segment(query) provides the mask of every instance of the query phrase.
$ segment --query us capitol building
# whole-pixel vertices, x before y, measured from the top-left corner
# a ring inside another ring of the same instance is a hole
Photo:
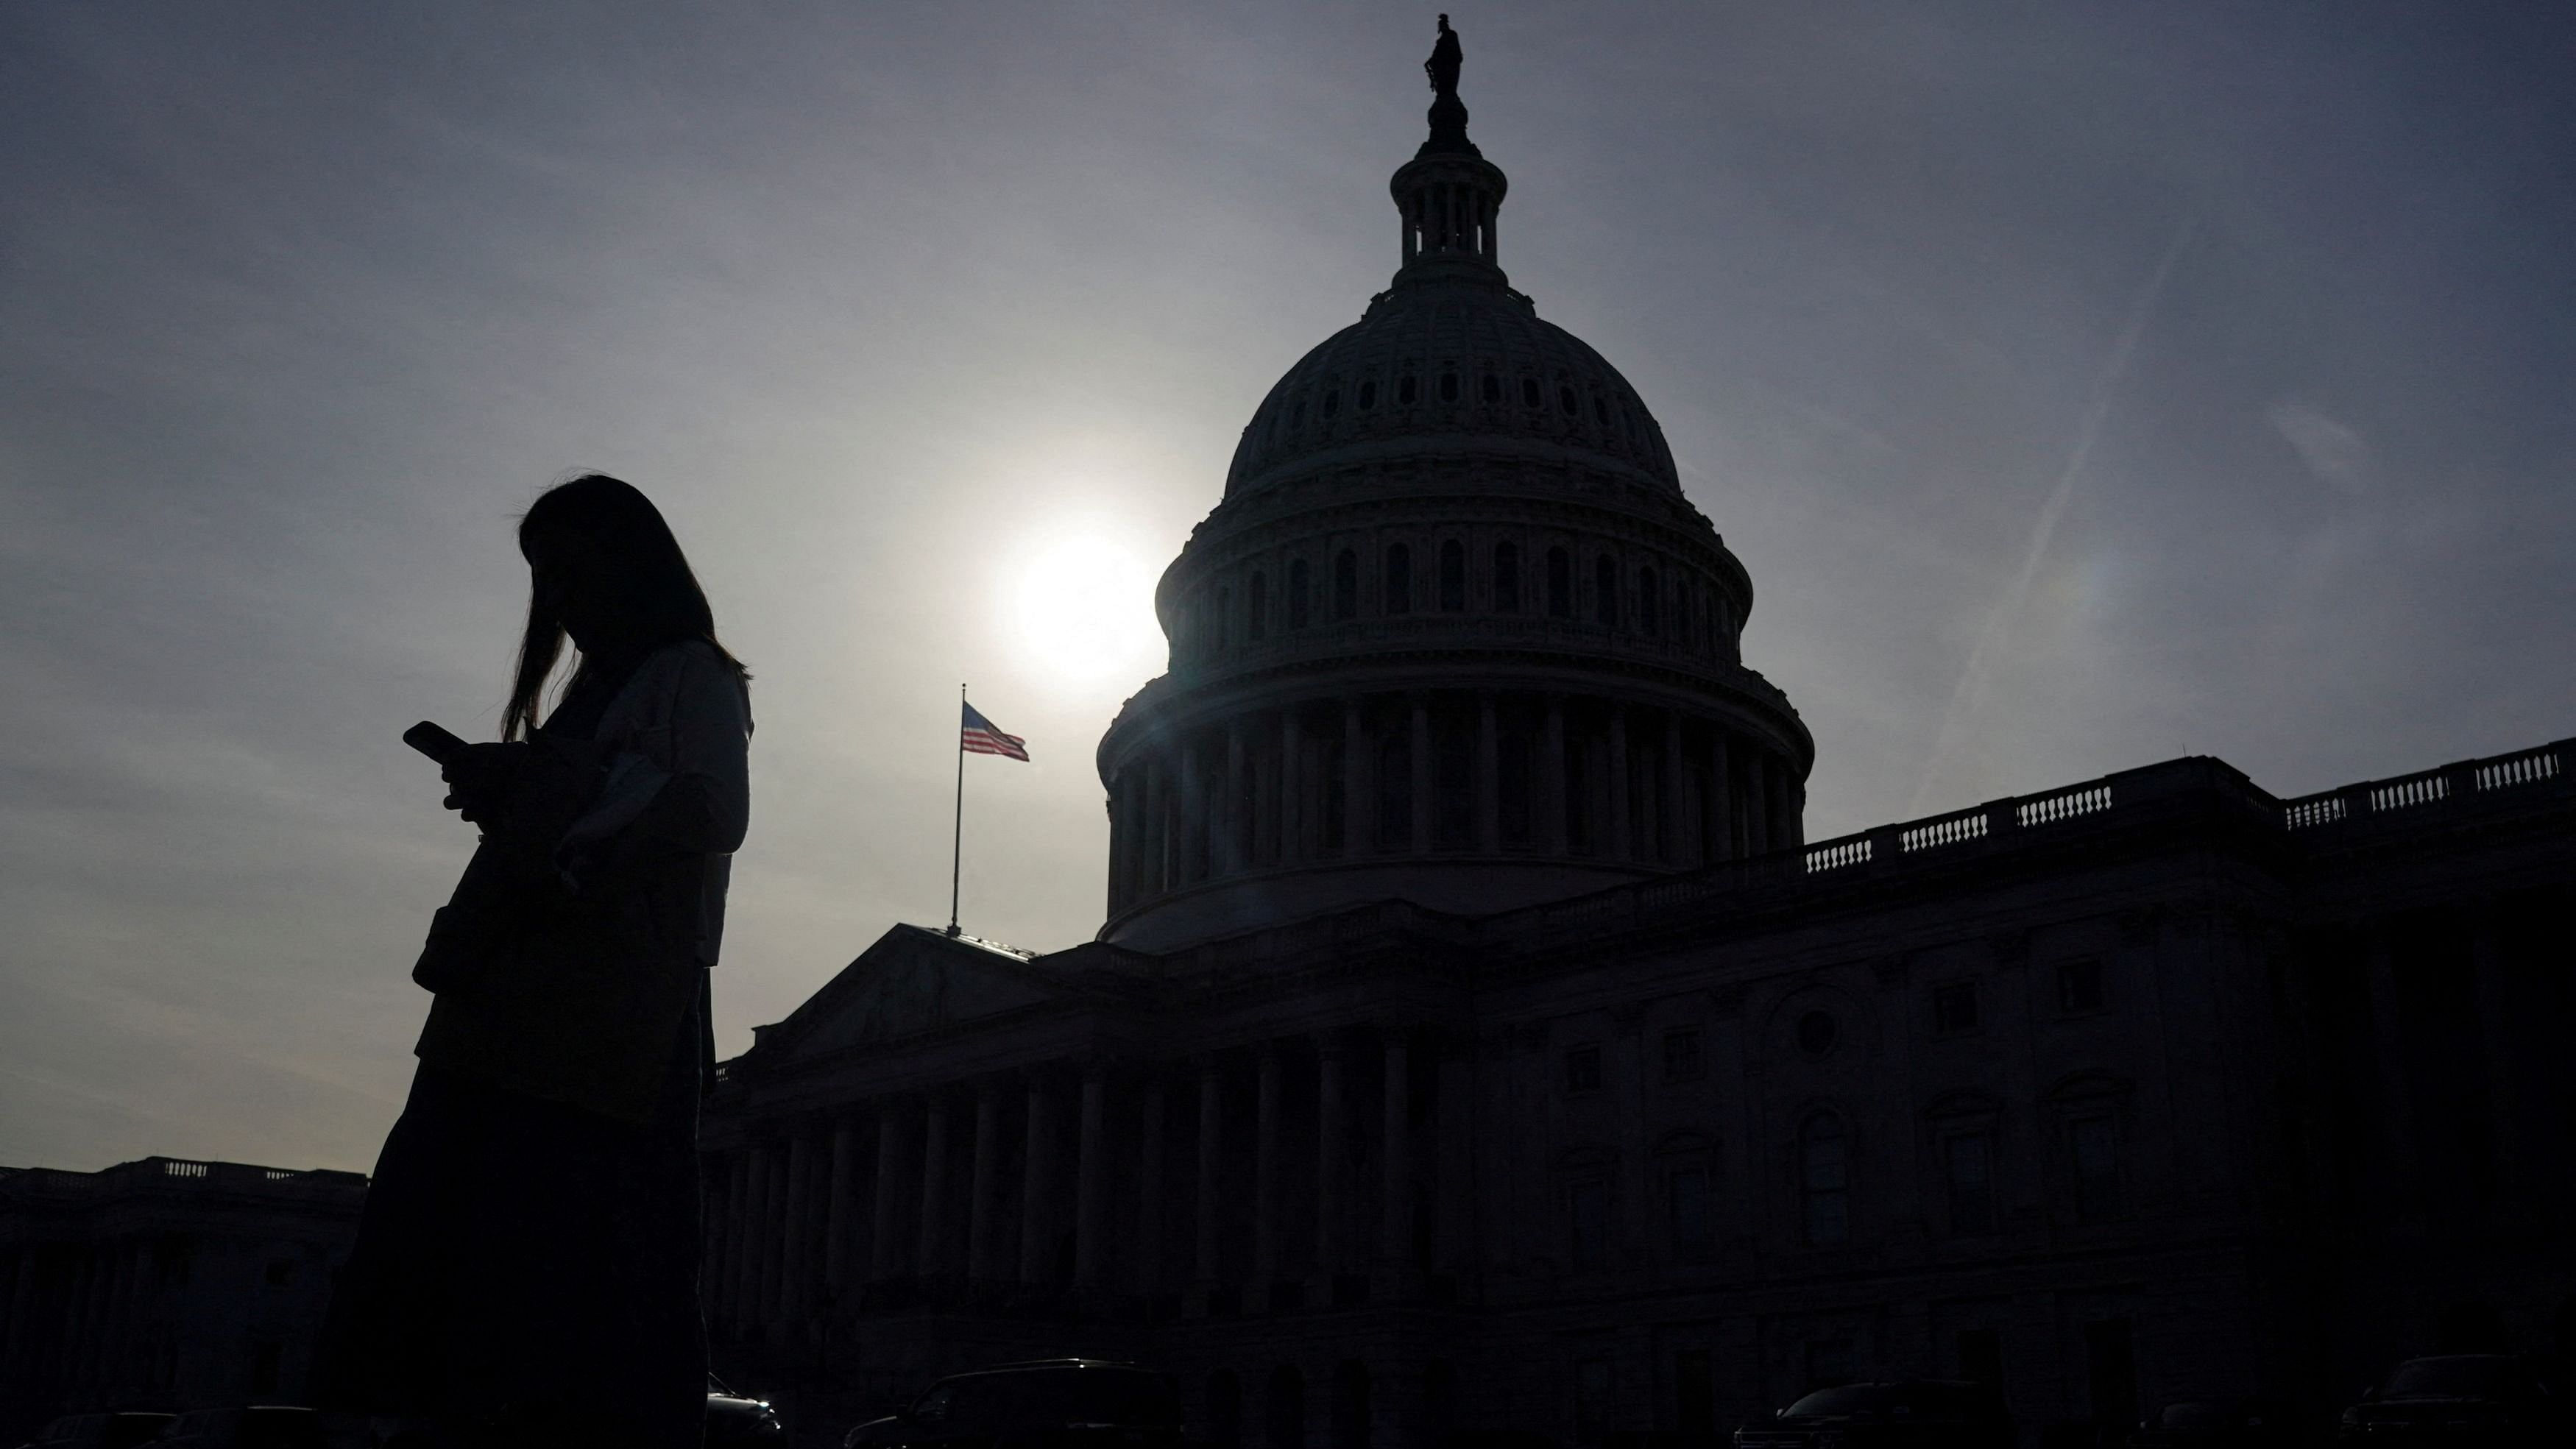
[[[1427,142],[1392,178],[1402,262],[1386,292],[1287,371],[1250,418],[1217,503],[1159,585],[1171,666],[1126,703],[1097,751],[1112,829],[1097,940],[1043,955],[898,924],[730,1064],[707,1108],[707,1300],[719,1368],[857,1410],[964,1367],[1066,1353],[1138,1359],[1180,1378],[1196,1432],[1221,1445],[1431,1445],[1449,1428],[1525,1427],[1588,1443],[1624,1430],[1717,1435],[1817,1384],[1857,1377],[1971,1377],[1999,1385],[2021,1425],[2126,1424],[2166,1399],[2262,1393],[2327,1412],[2394,1357],[2475,1342],[2539,1349],[2570,1329],[2576,1007],[2566,920],[2576,857],[2576,740],[2280,801],[2216,758],[2186,758],[1820,843],[1801,829],[1814,744],[1789,700],[1742,658],[1755,593],[1747,569],[1684,494],[1657,421],[1609,361],[1540,315],[1498,264],[1505,174],[1468,141],[1451,48]]]

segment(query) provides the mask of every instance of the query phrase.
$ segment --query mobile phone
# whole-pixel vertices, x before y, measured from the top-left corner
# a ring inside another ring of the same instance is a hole
[[[433,722],[421,721],[405,731],[402,737],[404,743],[443,766],[450,764],[469,748],[469,743]]]

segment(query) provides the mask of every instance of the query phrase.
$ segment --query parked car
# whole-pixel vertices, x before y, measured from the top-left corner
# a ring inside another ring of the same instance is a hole
[[[1748,1423],[1734,1436],[1737,1449],[1945,1449],[2015,1449],[2015,1428],[1998,1395],[1986,1385],[1964,1381],[1926,1380],[1852,1384],[1812,1392],[1769,1418]]]
[[[710,1372],[708,1380],[704,1442],[708,1449],[732,1449],[736,1446],[769,1446],[781,1442],[785,1432],[770,1403],[738,1394]]]
[[[2286,1449],[2300,1441],[2292,1414],[2281,1404],[2268,1400],[2238,1399],[2172,1402],[2141,1423],[2139,1430],[2128,1438],[2129,1449],[2277,1449]]]
[[[22,1449],[130,1449],[159,1435],[177,1416],[162,1412],[125,1411],[88,1413],[62,1416],[47,1423]]]
[[[193,1411],[178,1417],[152,1445],[152,1449],[327,1449],[328,1442],[321,1414],[311,1408],[283,1406],[246,1406]]]
[[[1178,1386],[1169,1376],[1127,1363],[1066,1359],[1001,1365],[937,1380],[897,1414],[854,1427],[844,1441],[846,1449],[1091,1449],[1176,1449],[1182,1442]]]
[[[2505,1446],[2563,1444],[2576,1428],[2566,1410],[2524,1360],[2502,1354],[2469,1354],[2419,1358],[2402,1362],[2343,1414],[2337,1442],[2346,1446],[2375,1445],[2401,1446],[2458,1444]]]

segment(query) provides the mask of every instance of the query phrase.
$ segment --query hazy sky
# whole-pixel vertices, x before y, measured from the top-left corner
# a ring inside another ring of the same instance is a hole
[[[1150,582],[1216,497],[1237,432],[1274,378],[1383,288],[1398,256],[1385,179],[1421,139],[1432,8],[1377,3],[272,5],[10,0],[0,11],[0,1162],[88,1168],[152,1152],[365,1170],[400,1103],[425,1002],[405,973],[471,842],[398,732],[425,716],[472,735],[493,729],[524,585],[509,528],[540,486],[583,467],[625,475],[663,504],[756,678],[755,804],[716,1001],[728,1054],[898,920],[944,921],[956,683],[1036,758],[969,763],[965,921],[978,934],[1053,949],[1097,928],[1106,830],[1091,750],[1120,700],[1154,671]],[[1473,135],[1511,177],[1502,259],[1518,288],[1622,368],[1663,422],[1687,486],[1756,580],[1745,658],[1784,687],[1817,736],[1810,838],[2202,752],[2287,795],[2575,734],[2576,12],[2527,4],[1449,4],[1464,39]]]

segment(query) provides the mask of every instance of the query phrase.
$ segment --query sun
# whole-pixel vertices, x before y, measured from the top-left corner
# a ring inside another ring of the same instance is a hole
[[[1137,551],[1105,533],[1076,531],[1060,535],[1041,544],[1016,581],[1012,631],[1020,648],[1040,667],[1068,681],[1095,682],[1125,675],[1138,683],[1160,667],[1163,639],[1153,611],[1154,572]]]

